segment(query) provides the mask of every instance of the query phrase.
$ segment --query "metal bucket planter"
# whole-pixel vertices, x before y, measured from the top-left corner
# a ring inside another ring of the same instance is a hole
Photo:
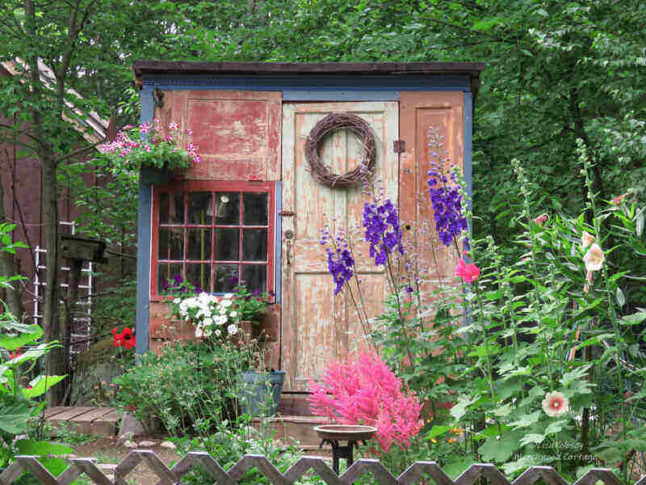
[[[251,371],[242,373],[243,383],[243,391],[240,400],[241,412],[250,416],[271,416],[276,414],[280,400],[282,388],[285,377],[285,371],[275,371],[264,373]]]
[[[142,184],[147,185],[156,185],[163,184],[169,182],[173,178],[174,174],[174,170],[169,170],[165,164],[164,167],[160,168],[148,166],[142,166],[140,172],[140,180]]]

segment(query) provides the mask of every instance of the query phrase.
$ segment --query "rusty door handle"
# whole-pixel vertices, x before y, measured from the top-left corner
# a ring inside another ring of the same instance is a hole
[[[288,266],[291,265],[291,240],[287,240],[286,243],[286,263]]]
[[[291,265],[292,261],[291,262],[292,254],[291,256],[292,248],[292,240],[294,236],[294,234],[292,230],[286,230],[285,232],[286,246],[286,263],[288,266]]]

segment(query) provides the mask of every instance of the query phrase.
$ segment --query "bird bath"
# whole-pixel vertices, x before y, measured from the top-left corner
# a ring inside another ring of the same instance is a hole
[[[353,462],[353,448],[361,441],[366,441],[372,438],[378,430],[374,427],[359,425],[348,425],[334,424],[330,425],[324,425],[313,427],[322,441],[320,447],[327,442],[331,445],[333,453],[333,469],[338,476],[339,470],[339,460],[342,458],[346,460],[348,468]],[[341,445],[340,441],[346,441],[348,445]]]

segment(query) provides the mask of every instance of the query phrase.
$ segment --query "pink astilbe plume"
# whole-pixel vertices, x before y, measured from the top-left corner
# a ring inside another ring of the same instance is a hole
[[[410,440],[421,430],[423,423],[420,414],[422,406],[413,392],[404,392],[402,382],[377,354],[360,353],[356,360],[347,363],[331,362],[323,373],[320,382],[310,381],[311,394],[308,399],[314,414],[326,417],[340,424],[359,424],[377,427],[376,439],[382,452],[388,452],[393,443],[403,449],[410,445]]]

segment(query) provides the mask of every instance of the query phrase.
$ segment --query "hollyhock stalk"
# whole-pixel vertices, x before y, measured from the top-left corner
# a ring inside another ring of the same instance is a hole
[[[587,195],[590,205],[595,233],[599,241],[601,241],[601,225],[597,210],[593,187],[593,182],[590,176],[591,165],[590,161],[585,152],[585,147],[581,141],[577,140],[579,155],[583,162],[584,167],[585,183],[587,190]],[[623,389],[624,381],[619,352],[620,345],[623,340],[620,333],[618,321],[611,298],[609,296],[608,313],[608,317],[612,323],[615,336],[614,357],[617,373],[617,390]],[[604,282],[605,291],[607,295],[614,295],[608,276],[607,265],[602,265],[601,271]],[[623,399],[621,404],[622,416],[626,416],[625,403]],[[625,441],[626,438],[626,426],[622,426],[622,436]]]
[[[520,190],[523,197],[523,207],[522,216],[526,219],[530,238],[530,245],[529,249],[531,254],[530,266],[532,271],[532,276],[535,281],[540,281],[536,260],[535,249],[539,241],[534,231],[538,227],[531,216],[529,182],[524,173],[524,171],[518,159],[513,159],[511,164],[516,175],[520,186]],[[541,343],[546,362],[548,373],[550,390],[553,390],[554,380],[554,376],[552,368],[550,347],[543,332],[541,335]],[[537,285],[532,285],[531,297],[534,308],[538,308],[540,304],[540,295]]]

